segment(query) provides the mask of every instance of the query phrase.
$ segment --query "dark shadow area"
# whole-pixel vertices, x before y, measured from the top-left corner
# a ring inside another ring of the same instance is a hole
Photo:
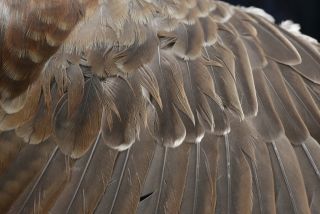
[[[154,193],[152,192],[145,195],[142,195],[140,198],[140,202],[144,201],[146,199],[152,195]]]

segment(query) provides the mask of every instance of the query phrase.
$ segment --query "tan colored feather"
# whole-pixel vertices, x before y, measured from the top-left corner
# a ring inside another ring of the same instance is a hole
[[[232,52],[224,46],[219,43],[214,46],[205,48],[205,52],[206,56],[210,59],[216,59],[224,66],[220,67],[215,67],[211,66],[211,74],[214,78],[213,77],[215,84],[217,93],[221,99],[223,103],[229,110],[233,112],[241,118],[244,117],[240,101],[236,87],[235,66],[235,58]]]
[[[174,32],[177,39],[177,40],[174,45],[173,48],[174,53],[181,57],[181,58],[194,59],[200,56],[201,52],[202,45],[204,42],[204,35],[203,30],[199,21],[197,20],[196,22],[190,25],[185,25],[183,24],[177,27]]]
[[[273,102],[277,112],[285,130],[285,133],[292,143],[300,143],[304,141],[309,136],[309,132],[300,116],[297,111],[296,107],[294,105],[286,87],[278,65],[276,63],[269,61],[269,65],[264,69],[265,78],[270,91]]]
[[[292,68],[288,66],[283,65],[279,65],[285,81],[287,87],[293,100],[299,114],[306,125],[310,133],[315,139],[319,140],[320,138],[319,127],[320,129],[320,110],[319,106],[315,102],[312,96],[308,91],[307,86],[304,82],[302,77]]]
[[[250,122],[252,122],[253,126],[262,138],[263,139],[268,142],[273,140],[278,139],[278,137],[284,133],[284,128],[280,118],[274,104],[272,100],[272,95],[268,88],[267,80],[265,78],[262,70],[258,70],[254,72],[254,78],[256,86],[257,93],[258,107],[258,113],[256,117],[250,118]]]
[[[270,157],[274,174],[276,198],[276,207],[278,212],[288,212],[297,213],[301,212],[310,213],[307,199],[305,186],[303,184],[303,179],[302,175],[297,158],[290,143],[286,138],[282,136],[282,137],[277,140],[268,146],[269,150]]]
[[[218,28],[217,23],[209,16],[205,16],[207,17],[203,17],[199,18],[199,20],[201,24],[203,30],[204,36],[204,45],[209,46],[214,44],[217,40],[217,36],[218,36],[217,32]]]
[[[313,47],[311,45],[304,41],[298,38],[294,38],[290,33],[287,33],[283,31],[288,37],[288,38],[297,49],[299,53],[303,59],[302,63],[299,64],[294,66],[294,69],[298,72],[303,76],[318,84],[320,84],[320,80],[318,76],[318,69],[316,69],[320,67],[319,58],[320,60],[320,53],[315,51]]]
[[[301,63],[301,57],[298,51],[286,37],[282,35],[280,31],[273,25],[265,20],[264,18],[260,17],[255,17],[255,21],[251,22],[257,30],[257,37],[260,45],[263,49],[265,51],[266,55],[270,57],[274,60],[281,63],[292,65],[296,65]]]
[[[178,113],[179,110],[186,115],[191,121],[194,121],[194,116],[190,107],[186,94],[183,83],[183,76],[180,69],[181,69],[176,61],[171,59],[169,55],[165,55],[165,52],[159,52],[157,57],[154,58],[152,64],[150,64],[150,68],[154,73],[158,82],[160,91],[160,96],[163,104],[165,104],[161,110],[159,105],[154,105],[155,109],[151,109],[149,118],[148,123],[150,130],[161,143],[169,142],[167,145],[176,146],[180,145],[183,141],[185,137],[186,132],[185,127]],[[172,118],[172,122],[171,120],[167,118]]]
[[[236,83],[238,95],[240,99],[242,110],[246,117],[256,115],[258,110],[255,87],[252,74],[252,69],[250,64],[249,57],[244,45],[236,32],[236,29],[231,25],[219,25],[219,34],[225,46],[230,50],[231,50],[235,58],[235,65],[236,69],[235,74]]]

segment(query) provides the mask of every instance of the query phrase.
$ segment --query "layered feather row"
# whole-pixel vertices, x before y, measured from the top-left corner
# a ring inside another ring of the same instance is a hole
[[[81,21],[78,8],[89,2],[57,3],[55,9],[63,8],[66,14],[47,24],[65,28],[65,32],[53,50],[44,48],[49,54],[40,54],[45,58],[34,64],[40,66],[38,70],[28,66],[31,72],[15,69],[11,80],[18,74],[27,75],[21,91],[12,89],[21,85],[16,83],[1,88],[0,129],[1,151],[0,162],[0,209],[16,213],[26,210],[37,212],[101,213],[129,213],[133,210],[139,213],[277,213],[315,213],[319,210],[320,148],[320,86],[319,63],[320,55],[315,46],[280,29],[259,15],[250,13],[221,2],[203,0],[165,1],[100,1],[98,7],[92,7]],[[3,54],[9,44],[12,48],[21,47],[5,40],[15,25],[6,22],[0,33]],[[19,65],[30,52],[29,46],[20,48],[14,66]],[[38,35],[42,45],[51,32]],[[9,75],[10,71],[2,69],[0,81]],[[64,23],[67,15],[75,17],[71,23]],[[34,83],[29,86],[31,76],[35,78]],[[22,141],[32,144],[40,144],[35,146],[25,145]],[[56,170],[63,173],[57,179]],[[6,3],[10,8],[18,5]],[[8,145],[10,141],[15,142],[14,146]],[[42,50],[41,44],[35,53]],[[49,14],[55,10],[47,8]],[[44,8],[53,6],[44,4]]]

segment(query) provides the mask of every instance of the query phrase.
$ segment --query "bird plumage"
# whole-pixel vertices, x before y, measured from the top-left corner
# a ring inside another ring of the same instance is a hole
[[[275,25],[267,14],[255,9],[235,7],[221,1],[205,0],[148,0],[90,1],[84,0],[54,1],[38,1],[34,0],[14,1],[3,0],[0,4],[0,48],[1,52],[0,89],[0,213],[7,213],[297,213],[318,213],[320,197],[320,61],[319,44],[303,35]]]

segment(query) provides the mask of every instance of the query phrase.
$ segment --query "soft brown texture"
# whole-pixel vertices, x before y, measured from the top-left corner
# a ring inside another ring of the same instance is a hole
[[[0,7],[0,213],[245,213],[304,213],[320,213],[320,58],[319,45],[285,31],[261,16],[219,1],[209,0],[103,0],[99,1],[79,0],[2,0]]]

